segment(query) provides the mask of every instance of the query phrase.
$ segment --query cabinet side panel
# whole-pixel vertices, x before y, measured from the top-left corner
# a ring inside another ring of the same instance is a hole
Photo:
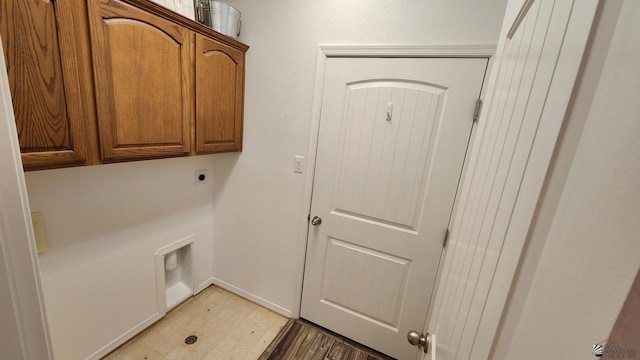
[[[25,153],[32,152],[61,151],[73,149],[70,133],[69,119],[65,97],[55,7],[53,2],[15,0],[7,0],[0,3],[0,31],[5,49],[5,55],[21,151]]]

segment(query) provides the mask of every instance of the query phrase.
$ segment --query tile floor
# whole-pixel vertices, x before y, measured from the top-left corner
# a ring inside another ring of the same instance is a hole
[[[215,359],[219,360],[236,359],[249,360],[258,358],[289,319],[213,285],[196,296],[186,301],[170,312],[162,319],[113,352],[107,355],[103,360],[201,360]],[[185,344],[185,339],[190,335],[197,335],[197,341],[191,345]]]

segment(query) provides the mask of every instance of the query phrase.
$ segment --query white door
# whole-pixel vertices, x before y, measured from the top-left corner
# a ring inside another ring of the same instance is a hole
[[[449,220],[471,130],[474,107],[479,96],[487,63],[487,59],[443,58],[328,58],[326,66],[311,213],[311,218],[318,217],[322,223],[310,226],[301,309],[302,317],[370,347],[399,359],[416,359],[418,350],[406,341],[407,331],[423,329],[435,280],[445,234]]]
[[[586,44],[590,44],[594,29],[608,29],[596,36],[598,40],[591,45],[589,65],[597,64],[606,57],[609,29],[613,29],[614,19],[604,15],[596,28],[592,28],[594,17],[603,3],[596,0],[553,1],[528,1],[514,0],[508,2],[505,19],[487,87],[490,96],[483,111],[473,149],[470,149],[470,161],[451,231],[451,241],[439,277],[439,288],[433,300],[433,309],[428,330],[437,334],[437,356],[441,359],[488,359],[499,335],[509,337],[514,325],[498,329],[507,309],[505,305],[515,284],[514,276],[521,261],[529,261],[521,257],[525,241],[530,240],[530,232],[539,230],[534,220],[541,200],[547,207],[540,214],[548,216],[550,208],[543,197],[555,192],[545,189],[552,166],[562,124],[574,120],[568,114],[583,59]],[[582,356],[563,356],[561,351],[553,356],[541,356],[533,352],[526,354],[491,356],[499,359],[578,358]],[[578,92],[595,90],[595,84],[586,77]],[[540,344],[551,335],[543,330],[538,338],[529,340],[530,345]],[[571,145],[564,143],[562,154],[570,153]],[[579,116],[583,108],[579,105],[571,116]],[[520,316],[517,310],[507,316]],[[602,14],[616,14],[605,9]],[[516,289],[529,287],[520,283]],[[555,179],[563,177],[553,172]],[[571,349],[569,342],[563,350]]]

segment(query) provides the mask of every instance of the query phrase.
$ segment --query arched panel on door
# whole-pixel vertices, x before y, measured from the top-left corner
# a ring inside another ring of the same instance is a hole
[[[242,131],[244,80],[244,54],[240,51],[196,34],[196,150],[197,154],[233,151],[240,151],[242,147]]]
[[[191,85],[192,70],[191,63],[193,33],[186,29],[164,19],[117,0],[89,1],[91,39],[101,155],[103,160],[124,160],[185,155],[191,151],[190,129],[193,113],[193,105]]]

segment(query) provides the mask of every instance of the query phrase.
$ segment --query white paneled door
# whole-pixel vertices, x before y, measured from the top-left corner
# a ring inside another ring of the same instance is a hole
[[[473,112],[480,93],[487,63],[484,58],[329,58],[326,63],[302,302],[301,317],[399,359],[416,359],[419,350],[406,342],[407,331],[423,329],[435,281],[444,238],[449,221],[473,122]]]

